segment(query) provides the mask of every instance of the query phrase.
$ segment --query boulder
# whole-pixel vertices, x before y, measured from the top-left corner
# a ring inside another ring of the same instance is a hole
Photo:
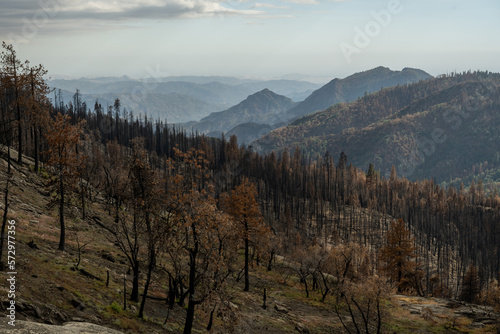
[[[276,311],[280,313],[286,314],[290,311],[284,306],[279,304],[275,304],[275,307],[274,307]]]
[[[300,333],[310,333],[309,329],[303,324],[301,323],[296,323],[295,330]]]
[[[112,254],[108,252],[103,252],[101,255],[102,258],[113,263],[117,262],[116,261],[116,260]]]
[[[7,319],[3,319],[0,323],[0,332],[6,334],[30,334],[34,333],[41,334],[79,334],[83,333],[88,334],[124,334],[122,332],[105,327],[90,323],[78,322],[68,322],[61,326],[44,324],[26,321],[16,320],[15,326],[12,326],[7,323]]]

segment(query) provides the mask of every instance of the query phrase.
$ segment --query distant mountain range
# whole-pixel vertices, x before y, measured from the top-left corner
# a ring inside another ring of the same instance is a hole
[[[80,89],[81,99],[92,109],[97,99],[104,108],[113,105],[115,99],[119,98],[123,107],[137,115],[147,113],[150,118],[159,118],[173,123],[192,121],[197,121],[213,112],[225,110],[232,106],[237,104],[253,93],[268,88],[278,93],[294,99],[302,99],[308,96],[313,90],[318,88],[321,84],[295,80],[277,80],[261,81],[228,77],[201,77],[191,76],[136,80],[125,76],[117,78],[84,78],[73,80],[56,79],[49,82],[52,88],[61,89],[63,99],[66,104],[70,103],[76,90]]]
[[[248,143],[249,138],[255,138],[278,126],[285,125],[302,113],[312,112],[317,108],[324,109],[338,102],[357,98],[367,93],[385,86],[409,83],[429,78],[430,75],[421,70],[411,69],[404,69],[400,71],[392,71],[387,68],[379,67],[371,70],[355,74],[344,79],[335,79],[310,94],[303,102],[295,103],[286,97],[271,91],[276,88],[284,89],[283,80],[267,82],[269,87],[255,94],[251,95],[239,104],[221,112],[215,112],[206,117],[196,124],[190,123],[188,127],[211,136],[218,136],[229,131],[238,136],[240,143]],[[255,83],[249,83],[245,86],[253,85],[256,89]],[[266,125],[260,129],[256,124]],[[296,87],[295,83],[290,89]]]
[[[500,166],[500,74],[479,72],[438,77],[408,85],[400,85],[365,96],[352,103],[340,103],[323,111],[300,118],[289,125],[275,130],[251,144],[257,149],[264,152],[290,150],[296,147],[313,155],[323,155],[327,151],[334,155],[345,152],[354,166],[366,169],[371,162],[384,174],[388,174],[394,164],[398,173],[411,179],[433,178],[440,182],[448,182],[477,173],[479,170],[495,172]]]

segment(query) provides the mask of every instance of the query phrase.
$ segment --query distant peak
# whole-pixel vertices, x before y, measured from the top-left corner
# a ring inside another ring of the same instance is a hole
[[[262,89],[262,90],[255,93],[249,96],[250,97],[254,97],[265,96],[277,96],[279,95],[275,93],[267,88]]]
[[[391,71],[390,68],[382,66],[379,66],[373,69],[371,70],[387,70]]]
[[[261,101],[265,100],[282,101],[287,101],[292,102],[292,100],[285,96],[277,94],[267,88],[264,88],[264,89],[253,94],[248,96],[246,100],[245,100],[240,103],[245,103],[245,101]]]
[[[378,66],[378,67],[371,69],[373,70],[369,70],[366,72],[373,73],[391,73],[396,72],[398,71],[394,71],[387,67],[382,66]]]
[[[368,75],[379,75],[387,73],[391,73],[395,71],[393,71],[387,67],[381,66],[379,66],[372,69],[355,73],[345,78],[346,79],[351,78],[355,78],[362,77]]]

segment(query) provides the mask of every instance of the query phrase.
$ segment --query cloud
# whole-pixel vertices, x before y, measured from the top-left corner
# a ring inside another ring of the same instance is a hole
[[[250,8],[263,8],[280,9],[288,9],[291,7],[287,6],[280,6],[268,3],[256,3]]]
[[[320,3],[316,0],[286,0],[286,2],[291,3],[297,4],[312,5],[316,5]]]
[[[111,21],[121,21],[137,19],[165,19],[206,17],[219,15],[242,16],[256,16],[266,13],[261,10],[232,8],[228,2],[217,0],[40,0],[36,1],[30,0],[2,0],[2,9],[0,13],[0,34],[7,29],[14,30],[22,28],[28,22],[46,25],[57,21],[84,20],[89,20],[106,22]],[[73,25],[79,22],[73,21]]]
[[[73,34],[137,28],[137,24],[143,25],[147,20],[156,21],[178,19],[194,19],[206,17],[221,17],[234,16],[263,19],[269,14],[262,8],[249,8],[245,1],[233,0],[35,0],[2,0],[0,15],[0,41],[11,43],[16,47],[30,42],[44,35],[56,35]]]
[[[263,13],[260,11],[235,9],[227,6],[223,1],[211,0],[124,0],[117,1],[109,0],[79,1],[59,0],[67,2],[68,6],[64,8],[64,13],[79,16],[97,17],[114,19],[135,18],[151,19],[162,18],[193,18],[205,16],[220,15],[257,15]]]

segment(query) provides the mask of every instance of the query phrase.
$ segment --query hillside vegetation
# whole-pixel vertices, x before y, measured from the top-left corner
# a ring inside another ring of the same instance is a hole
[[[420,70],[406,68],[401,71],[395,71],[382,67],[378,67],[368,71],[357,73],[344,79],[335,79],[310,94],[303,102],[295,103],[287,97],[275,93],[267,88],[252,95],[238,104],[226,110],[212,113],[197,123],[192,122],[180,124],[188,130],[195,130],[210,136],[219,138],[223,133],[237,135],[240,142],[246,144],[260,137],[269,132],[269,128],[273,129],[287,124],[298,116],[325,109],[339,102],[354,100],[361,96],[388,86],[410,83],[429,78],[428,74]],[[277,83],[281,84],[285,81],[269,81],[269,88],[283,89]],[[262,124],[264,131],[251,124]]]
[[[355,165],[366,170],[370,163],[387,176],[392,166],[396,166],[398,173],[412,180],[427,178],[433,178],[439,182],[447,182],[463,177],[467,177],[480,169],[485,173],[489,170],[496,170],[499,165],[500,130],[499,75],[478,72],[460,74],[437,78],[413,84],[394,87],[369,95],[349,104],[339,104],[320,112],[298,119],[290,125],[276,130],[254,143],[254,147],[260,148],[264,152],[275,150],[292,149],[297,146],[313,156],[321,156],[327,151],[334,153],[344,151]]]

